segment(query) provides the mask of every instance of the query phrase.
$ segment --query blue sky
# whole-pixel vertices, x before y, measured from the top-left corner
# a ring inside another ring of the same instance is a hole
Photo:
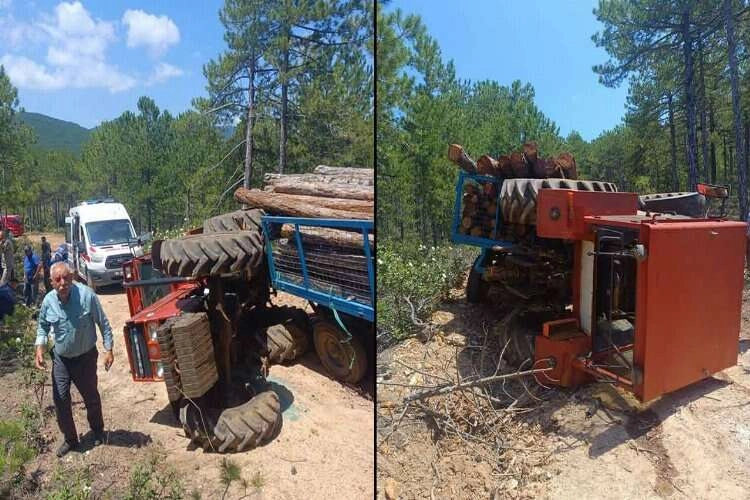
[[[90,128],[118,116],[127,109],[134,110],[139,96],[146,95],[152,97],[160,108],[176,114],[190,108],[191,98],[205,94],[205,80],[202,73],[202,65],[225,50],[222,27],[217,14],[223,4],[223,0],[159,1],[84,0],[78,1],[0,0],[0,60],[19,92],[20,105],[28,111],[39,112]]]
[[[624,114],[627,84],[613,90],[600,84],[591,66],[607,61],[606,52],[593,44],[590,37],[601,27],[591,11],[599,2],[588,0],[469,0],[458,2],[454,0],[394,0],[387,10],[399,8],[406,13],[418,14],[441,49],[445,61],[453,59],[459,78],[475,81],[489,79],[506,86],[516,79],[532,84],[535,90],[537,107],[558,125],[563,136],[575,129],[589,142],[602,132],[619,124]]]

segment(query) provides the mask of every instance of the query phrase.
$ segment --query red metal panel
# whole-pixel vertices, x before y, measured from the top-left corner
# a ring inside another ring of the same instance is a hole
[[[718,221],[670,222],[644,223],[640,234],[648,252],[648,258],[639,265],[636,327],[634,355],[635,363],[643,368],[643,381],[635,386],[635,392],[643,402],[679,389],[736,364],[741,315],[746,224],[738,222]]]
[[[575,191],[558,189],[540,189],[537,199],[537,224],[536,231],[539,236],[549,238],[576,239],[585,239],[588,231],[585,217],[594,215],[629,215],[637,213],[638,197],[636,193]]]

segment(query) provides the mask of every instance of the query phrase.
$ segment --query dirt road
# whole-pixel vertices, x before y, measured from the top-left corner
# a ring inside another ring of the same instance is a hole
[[[99,369],[99,384],[109,441],[107,445],[91,449],[84,435],[82,453],[70,453],[61,461],[53,456],[60,437],[54,419],[51,396],[47,390],[47,423],[44,434],[49,443],[49,450],[38,457],[26,470],[33,471],[41,485],[49,485],[56,470],[73,466],[87,467],[93,475],[92,491],[96,498],[109,496],[126,486],[135,465],[158,453],[166,453],[166,463],[174,466],[185,485],[186,494],[196,490],[204,499],[221,497],[225,489],[220,480],[220,463],[226,456],[241,468],[241,477],[252,484],[246,492],[237,482],[228,491],[226,498],[231,499],[252,493],[258,498],[288,499],[305,498],[372,498],[374,494],[373,401],[327,377],[315,354],[309,352],[300,363],[289,366],[272,366],[269,377],[282,403],[283,425],[278,437],[266,446],[244,453],[228,455],[212,454],[190,448],[181,428],[172,415],[163,383],[136,383],[132,381],[122,335],[123,327],[129,313],[126,297],[121,288],[99,292],[99,296],[113,329],[115,338],[115,363],[109,372]],[[27,395],[17,372],[0,375],[0,382],[6,389],[0,395],[0,412],[15,416]],[[80,434],[88,432],[83,404],[77,391],[73,390],[74,414]],[[301,304],[293,297],[279,294],[275,302]]]
[[[547,393],[545,401],[529,405],[537,409],[503,428],[514,430],[503,438],[508,449],[502,453],[502,465],[513,473],[497,474],[497,463],[482,454],[485,450],[460,439],[440,438],[429,418],[400,420],[400,401],[407,391],[398,385],[378,385],[378,419],[400,423],[394,433],[394,426],[379,428],[378,469],[378,496],[383,499],[387,483],[404,498],[532,498],[571,499],[621,498],[634,499],[649,498],[750,499],[750,367],[750,291],[746,287],[737,366],[643,406],[627,393],[607,384],[586,385],[575,390],[557,390]],[[426,344],[412,338],[380,355],[379,379],[398,384],[422,384],[424,373],[453,377],[468,357],[464,356],[471,346],[481,346],[485,327],[494,320],[492,307],[466,304],[462,291],[458,291],[453,300],[443,304],[431,319],[441,333]],[[451,345],[442,339],[451,337],[464,341]]]
[[[230,456],[242,469],[244,478],[249,479],[259,471],[264,479],[263,493],[266,498],[370,498],[373,494],[374,448],[372,438],[374,430],[372,402],[325,376],[314,353],[308,353],[301,363],[290,366],[271,366],[270,378],[284,408],[282,429],[277,439],[260,449]],[[218,464],[224,456],[187,449],[188,442],[171,413],[163,383],[132,383],[122,337],[122,328],[128,316],[127,300],[122,290],[100,293],[100,299],[116,334],[114,351],[116,363],[109,372],[99,371],[100,388],[107,426],[117,439],[121,433],[124,441],[151,441],[147,446],[160,446],[169,451],[169,460],[182,472],[193,488],[204,493],[204,498],[210,498],[220,489]],[[118,452],[117,448],[106,448],[102,452]]]

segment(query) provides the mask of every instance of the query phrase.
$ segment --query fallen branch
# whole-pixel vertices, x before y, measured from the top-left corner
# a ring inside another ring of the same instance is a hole
[[[553,366],[548,368],[535,369],[499,375],[491,376],[467,382],[460,383],[453,385],[445,385],[436,387],[428,390],[416,392],[409,395],[404,398],[404,402],[409,402],[455,391],[462,390],[477,386],[499,381],[517,378],[553,370]]]

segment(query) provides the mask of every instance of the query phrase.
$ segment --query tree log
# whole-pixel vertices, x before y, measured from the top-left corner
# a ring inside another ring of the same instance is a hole
[[[523,154],[519,152],[513,152],[510,157],[511,168],[513,173],[513,177],[520,178],[527,178],[530,174],[528,166],[526,162],[524,161]]]
[[[369,168],[343,167],[335,167],[320,165],[315,167],[313,173],[318,174],[332,176],[355,177],[361,177],[373,179],[374,175],[373,169]]]
[[[266,192],[255,189],[251,190],[239,187],[234,194],[235,200],[252,208],[260,208],[272,214],[300,217],[343,219],[356,219],[373,220],[373,211],[365,212],[335,208],[331,208],[322,205],[321,201],[330,199],[316,197]],[[350,202],[354,200],[338,200],[345,202]]]
[[[310,173],[304,174],[276,174],[270,173],[264,175],[264,181],[267,185],[271,184],[293,182],[327,183],[336,184],[360,186],[374,186],[374,179],[361,176],[335,176]]]
[[[359,249],[363,249],[364,238],[361,233],[347,231],[328,228],[300,226],[300,233],[303,244],[320,245],[325,245]],[[291,240],[295,238],[295,226],[291,224],[284,224],[281,229],[280,233],[282,238],[287,238]],[[374,238],[372,234],[368,234],[368,240],[371,246],[374,245]]]
[[[537,143],[533,142],[529,142],[522,145],[524,158],[526,159],[527,164],[532,165],[536,162],[538,155],[538,148]]]
[[[477,172],[483,175],[493,176],[497,174],[499,170],[499,164],[497,160],[488,155],[483,155],[477,160],[476,164]]]
[[[274,183],[265,187],[265,191],[280,193],[304,195],[331,198],[347,199],[369,201],[374,201],[374,188],[366,186],[360,186],[352,184],[342,184],[326,182],[303,182],[295,180],[276,179]]]
[[[499,170],[503,177],[508,178],[513,178],[513,169],[512,171],[510,156],[503,155],[498,158]]]
[[[576,163],[574,157],[570,153],[564,152],[559,155],[556,159],[557,166],[560,170],[561,175],[565,178],[570,179],[577,179],[577,174]]]
[[[451,161],[467,172],[472,174],[477,172],[476,162],[467,155],[462,146],[456,144],[452,144],[449,146],[448,157],[450,161]]]

